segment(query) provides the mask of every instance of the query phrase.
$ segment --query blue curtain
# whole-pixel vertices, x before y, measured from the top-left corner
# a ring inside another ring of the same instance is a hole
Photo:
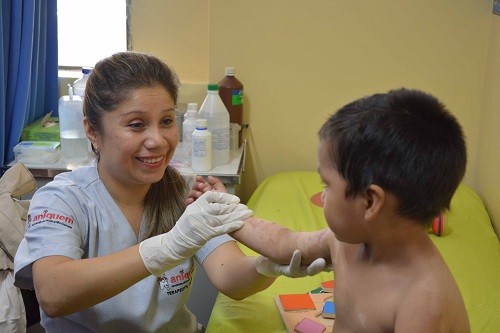
[[[0,44],[0,167],[14,160],[13,148],[20,140],[22,128],[33,121],[42,117],[52,110],[57,114],[58,90],[57,25],[57,0],[0,0],[0,19],[1,23]]]

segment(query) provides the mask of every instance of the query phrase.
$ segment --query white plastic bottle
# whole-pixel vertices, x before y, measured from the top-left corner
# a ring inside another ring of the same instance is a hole
[[[73,86],[73,91],[74,95],[81,96],[83,100],[86,85],[87,81],[92,69],[91,67],[82,67],[82,76],[78,79],[74,81]]]
[[[199,118],[207,119],[207,126],[212,135],[212,151],[213,165],[216,166],[224,165],[229,163],[230,151],[230,136],[229,113],[218,93],[218,84],[209,84],[208,87],[207,95],[199,110]]]
[[[196,128],[192,134],[192,155],[191,168],[195,171],[209,171],[213,168],[212,163],[212,135],[207,128],[207,120],[199,118],[196,121]]]
[[[68,83],[68,95],[60,97],[58,104],[58,108],[60,132],[60,138],[62,158],[65,163],[75,165],[83,165],[89,160],[88,147],[88,140],[83,125],[83,102],[81,97],[73,95],[73,89]]]
[[[197,106],[199,105],[196,103],[188,103],[187,110],[184,116],[184,120],[182,126],[182,140],[184,144],[184,146],[191,146],[191,138],[192,134],[196,127],[196,119],[198,115]]]

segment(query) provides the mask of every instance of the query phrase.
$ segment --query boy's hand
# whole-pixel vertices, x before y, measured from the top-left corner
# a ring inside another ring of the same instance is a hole
[[[327,271],[331,270],[331,267],[326,265],[326,261],[322,258],[317,259],[307,266],[301,266],[301,254],[299,250],[295,250],[293,254],[289,265],[283,265],[275,263],[263,256],[259,256],[256,261],[256,269],[260,274],[271,277],[276,277],[283,275],[292,278],[296,278],[316,275],[317,274],[323,271]]]
[[[194,184],[191,190],[188,195],[188,197],[185,202],[186,206],[192,203],[198,199],[202,194],[209,191],[222,192],[227,193],[225,185],[217,178],[212,176],[208,176],[206,180],[201,176],[197,176]]]

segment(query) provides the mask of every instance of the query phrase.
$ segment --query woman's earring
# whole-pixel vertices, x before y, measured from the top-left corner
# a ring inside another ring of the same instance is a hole
[[[100,152],[98,148],[93,145],[95,144],[91,143],[91,148],[95,155],[96,155],[97,159],[98,162],[100,159]]]

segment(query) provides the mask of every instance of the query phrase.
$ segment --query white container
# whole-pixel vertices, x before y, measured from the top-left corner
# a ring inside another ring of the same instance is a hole
[[[213,168],[212,161],[212,135],[207,128],[207,120],[198,118],[196,121],[196,128],[192,135],[192,153],[191,168],[195,171],[209,171]]]
[[[230,153],[231,157],[233,157],[237,155],[239,147],[239,134],[241,130],[241,126],[237,123],[230,123]]]
[[[191,166],[191,151],[190,147],[189,150],[185,147],[180,144],[179,143],[176,147],[175,152],[169,164],[176,168],[187,168]]]
[[[87,81],[92,69],[91,67],[82,67],[82,76],[78,79],[74,81],[73,86],[73,91],[74,95],[80,96],[83,100],[85,89]]]
[[[182,142],[183,140],[183,124],[184,118],[186,111],[186,104],[184,103],[178,103],[175,107],[175,119],[178,132],[179,136],[179,141]]]
[[[15,156],[15,160],[21,162],[26,163],[55,164],[59,159],[61,155],[60,142],[44,141],[22,141],[16,145],[13,149]]]
[[[188,109],[185,115],[184,116],[185,119],[182,126],[183,130],[182,137],[183,137],[183,141],[186,147],[191,145],[191,138],[192,134],[196,127],[196,120],[198,115],[197,108],[197,103],[189,103],[188,105]]]
[[[219,95],[217,84],[209,84],[208,87],[207,95],[200,108],[199,114],[199,118],[207,119],[207,126],[212,135],[212,143],[213,165],[216,166],[225,165],[229,163],[230,153],[230,147],[229,114]]]
[[[89,158],[88,148],[89,142],[83,126],[83,102],[81,96],[74,96],[72,88],[69,85],[68,96],[62,96],[59,100],[58,107],[60,134],[60,138],[62,157],[63,161],[68,164],[84,165],[88,162]]]
[[[198,112],[197,111],[197,103],[189,103],[187,111],[184,116],[185,119],[182,125],[182,139],[183,137],[182,146],[183,148],[189,151],[189,156],[191,156],[192,136],[193,131],[196,129],[196,120]],[[190,164],[190,157],[189,162]]]

